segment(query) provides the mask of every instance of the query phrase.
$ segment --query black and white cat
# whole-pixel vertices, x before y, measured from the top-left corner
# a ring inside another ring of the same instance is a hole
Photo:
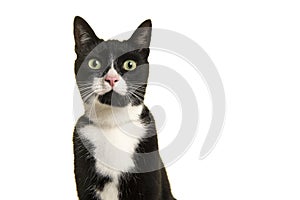
[[[75,173],[78,195],[80,200],[174,200],[171,191],[166,171],[159,154],[157,138],[154,118],[143,102],[146,89],[149,72],[148,56],[151,37],[151,21],[147,20],[138,27],[129,39],[124,41],[112,40],[105,41],[98,38],[86,21],[79,17],[75,17],[74,24],[75,48],[77,56],[75,67],[76,80],[85,108],[85,114],[78,120],[74,132]]]

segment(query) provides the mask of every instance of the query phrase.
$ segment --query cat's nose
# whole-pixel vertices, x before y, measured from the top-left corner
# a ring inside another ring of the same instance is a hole
[[[112,87],[114,87],[115,83],[119,81],[119,76],[114,76],[108,75],[107,77],[106,75],[105,81],[109,83],[111,86]]]

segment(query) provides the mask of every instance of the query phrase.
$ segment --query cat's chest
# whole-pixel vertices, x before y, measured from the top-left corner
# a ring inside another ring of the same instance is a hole
[[[141,106],[107,109],[98,109],[95,107],[95,117],[89,115],[88,119],[93,122],[89,124],[86,123],[78,129],[79,136],[82,140],[82,142],[89,151],[90,154],[94,157],[96,173],[110,177],[111,181],[105,184],[103,190],[96,189],[95,193],[98,198],[104,200],[119,200],[119,178],[124,173],[133,171],[135,167],[134,157],[135,151],[140,142],[145,136],[147,127],[141,121],[140,116],[143,109],[143,105],[139,105]]]
[[[146,131],[144,126],[138,121],[132,123],[127,123],[120,125],[111,127],[99,126],[92,124],[87,125],[79,129],[80,136],[83,140],[88,141],[83,143],[93,146],[88,148],[91,154],[92,154],[96,161],[95,167],[97,172],[110,177],[113,179],[118,179],[118,176],[123,172],[130,172],[135,166],[133,158],[136,148],[141,140],[144,136]]]

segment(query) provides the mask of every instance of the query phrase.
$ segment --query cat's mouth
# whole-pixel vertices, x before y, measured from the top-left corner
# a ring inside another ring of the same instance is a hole
[[[120,95],[126,95],[127,91],[127,86],[126,82],[120,77],[118,78],[114,78],[108,79],[107,76],[104,80],[104,88],[106,88],[105,93],[114,92],[119,94]]]
[[[129,99],[125,97],[127,96],[122,95],[117,92],[112,88],[111,90],[102,95],[98,95],[98,99],[100,103],[109,105],[113,106],[122,107],[128,105],[129,101]]]
[[[110,93],[114,94],[115,93],[122,96],[125,96],[127,92],[127,88],[125,87],[126,88],[119,87],[117,84],[113,86],[107,86],[102,93],[98,93],[100,96],[103,95]]]
[[[123,96],[127,94],[127,85],[125,81],[122,77],[114,77],[104,76],[106,77],[98,78],[94,78],[93,84],[92,88],[93,86],[94,93],[95,93],[100,96],[110,93],[118,93],[119,95],[123,95]]]
[[[129,104],[128,98],[126,98],[127,89],[127,85],[124,79],[120,76],[110,76],[108,75],[104,77],[99,81],[102,81],[102,89],[100,93],[98,93],[98,99],[100,103],[106,104],[108,105],[120,107],[125,106]]]

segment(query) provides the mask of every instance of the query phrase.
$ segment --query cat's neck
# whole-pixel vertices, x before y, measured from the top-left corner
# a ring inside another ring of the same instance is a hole
[[[129,123],[134,123],[140,121],[140,115],[142,112],[144,105],[145,104],[142,104],[135,106],[130,105],[130,104],[124,107],[116,107],[100,103],[101,102],[97,102],[93,104],[85,104],[85,116],[96,125],[100,126],[101,127],[114,127]]]

